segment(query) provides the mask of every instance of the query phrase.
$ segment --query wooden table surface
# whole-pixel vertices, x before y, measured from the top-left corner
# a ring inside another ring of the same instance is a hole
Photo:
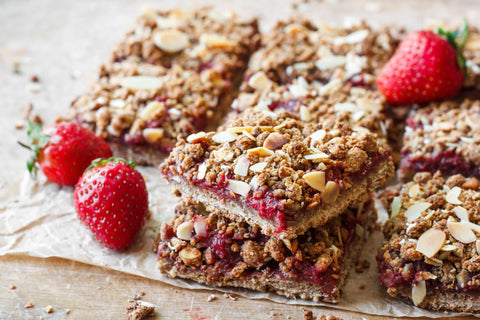
[[[14,121],[20,118],[20,108],[27,103],[33,103],[35,112],[40,114],[46,123],[52,123],[56,116],[63,114],[72,99],[85,90],[98,65],[107,58],[115,43],[139,13],[144,4],[126,0],[107,1],[1,0],[0,5],[0,99],[3,105],[0,120],[0,150],[10,150],[0,153],[0,161],[5,167],[0,173],[0,198],[9,182],[23,173],[27,152],[13,147],[14,142],[25,137],[25,131],[14,130]],[[127,300],[144,291],[143,300],[156,305],[156,319],[301,319],[306,308],[301,306],[284,305],[267,301],[241,298],[234,300],[218,292],[214,301],[207,302],[211,291],[190,291],[163,284],[159,282],[98,267],[56,258],[43,259],[24,256],[2,256],[0,260],[0,319],[124,319]],[[480,5],[474,1],[434,1],[393,1],[377,1],[329,0],[299,5],[300,12],[312,18],[338,24],[346,17],[361,17],[376,25],[388,23],[417,28],[432,20],[451,20],[458,23],[465,16],[473,23],[479,25]],[[292,1],[273,1],[237,0],[229,2],[212,0],[208,2],[221,9],[231,8],[244,16],[258,16],[266,26],[291,14]],[[384,317],[351,313],[332,309],[307,307],[316,316],[329,313],[347,319],[386,319]],[[185,6],[199,2],[166,0],[161,2],[144,1],[152,7]],[[20,73],[14,73],[13,62],[20,63]],[[30,82],[34,74],[41,80],[38,84]],[[53,308],[52,314],[43,310],[50,304]],[[33,308],[24,308],[31,301]]]

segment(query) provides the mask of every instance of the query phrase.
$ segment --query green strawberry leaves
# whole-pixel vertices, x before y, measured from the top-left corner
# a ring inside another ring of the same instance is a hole
[[[122,158],[111,157],[107,159],[103,158],[98,158],[92,161],[92,163],[87,168],[85,171],[85,172],[95,167],[100,167],[105,165],[109,162],[122,162],[126,164],[132,168],[135,168],[135,164],[133,160],[126,160]]]
[[[29,128],[27,132],[28,136],[28,144],[18,141],[21,146],[30,150],[33,151],[33,155],[27,160],[27,168],[32,178],[32,179],[36,179],[37,172],[37,168],[36,164],[40,155],[41,151],[48,143],[50,139],[50,135],[41,135],[42,130],[42,126],[40,124],[29,121],[28,124]]]
[[[459,68],[465,72],[466,64],[466,59],[462,52],[462,50],[468,38],[468,23],[466,19],[463,19],[463,24],[453,32],[444,30],[440,27],[437,32],[441,35],[446,37],[447,41],[454,47],[457,53],[456,58],[457,56],[457,61]]]

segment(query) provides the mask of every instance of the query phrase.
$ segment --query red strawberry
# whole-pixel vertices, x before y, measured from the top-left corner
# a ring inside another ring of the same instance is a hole
[[[95,160],[76,184],[74,192],[74,202],[79,219],[90,228],[99,242],[105,247],[116,250],[124,249],[132,243],[139,233],[146,219],[148,212],[148,194],[143,177],[134,167],[133,161],[128,162],[122,159],[111,158],[107,160],[103,159]]]
[[[377,82],[378,88],[386,97],[389,102],[396,105],[423,103],[450,98],[456,95],[462,85],[464,78],[465,59],[460,52],[466,41],[468,34],[466,21],[464,25],[453,33],[439,29],[439,34],[429,31],[418,31],[407,36],[400,44],[395,53],[385,66],[378,77]],[[461,42],[457,46],[456,39],[461,38]]]
[[[36,175],[37,167],[37,163],[47,178],[51,181],[61,185],[74,186],[87,167],[91,164],[92,160],[99,158],[107,158],[112,156],[112,151],[108,144],[92,132],[78,124],[74,123],[59,123],[54,126],[45,128],[42,132],[42,127],[36,123],[29,123],[29,146],[21,143],[21,145],[32,150],[35,154],[27,161],[27,167],[34,178]]]

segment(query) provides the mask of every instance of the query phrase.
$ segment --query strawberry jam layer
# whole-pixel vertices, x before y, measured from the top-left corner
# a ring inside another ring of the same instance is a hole
[[[401,169],[402,171],[410,170],[416,172],[426,171],[432,173],[432,174],[439,170],[444,174],[447,175],[461,174],[465,176],[470,176],[480,178],[480,169],[479,165],[471,161],[468,161],[460,155],[455,152],[455,150],[449,149],[438,153],[434,156],[420,154],[413,156],[407,152],[402,152]]]

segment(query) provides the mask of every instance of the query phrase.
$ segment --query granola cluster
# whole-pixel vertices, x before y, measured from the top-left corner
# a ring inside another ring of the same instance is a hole
[[[424,108],[415,111],[407,120],[407,124],[404,136],[404,144],[402,150],[401,174],[403,179],[411,178],[412,171],[427,171],[434,172],[441,169],[444,174],[461,173],[468,176],[475,176],[480,177],[478,166],[480,162],[480,102],[466,99],[462,102],[448,101],[432,104]]]
[[[302,209],[311,209],[323,204],[333,204],[341,192],[345,192],[374,165],[372,159],[379,157],[385,160],[385,151],[372,134],[362,128],[353,129],[340,121],[326,121],[322,123],[303,122],[295,115],[282,110],[277,111],[257,110],[245,114],[229,122],[224,131],[194,134],[179,142],[166,161],[162,164],[161,169],[165,177],[170,178],[178,175],[188,183],[216,189],[222,194],[227,193],[233,199],[251,198],[262,199],[269,195],[273,196],[285,213],[292,215],[297,214]]]
[[[388,288],[389,295],[395,296],[404,288],[410,288],[413,302],[420,306],[424,298],[434,290],[447,291],[476,291],[480,286],[480,240],[476,235],[480,230],[480,214],[478,208],[480,197],[480,182],[475,178],[466,178],[461,175],[454,175],[445,180],[439,173],[433,174],[425,172],[415,174],[413,181],[404,185],[399,195],[389,198],[391,218],[383,228],[386,240],[379,255],[381,279]]]

